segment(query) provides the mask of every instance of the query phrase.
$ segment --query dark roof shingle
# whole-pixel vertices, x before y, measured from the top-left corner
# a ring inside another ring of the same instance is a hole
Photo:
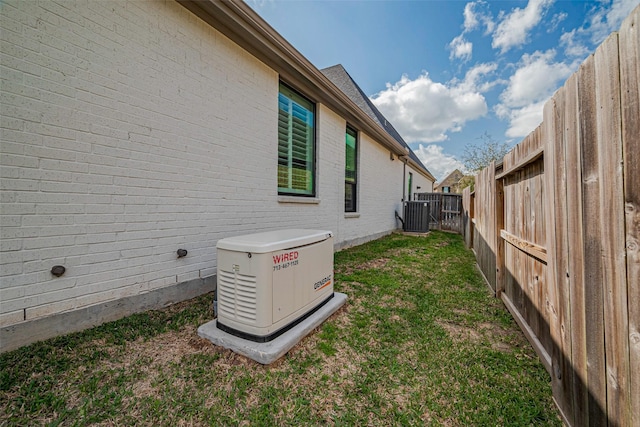
[[[374,120],[391,136],[408,150],[409,157],[431,175],[432,175],[423,163],[419,159],[414,152],[392,125],[382,114],[352,78],[341,64],[339,64],[319,70],[330,80],[370,117]]]

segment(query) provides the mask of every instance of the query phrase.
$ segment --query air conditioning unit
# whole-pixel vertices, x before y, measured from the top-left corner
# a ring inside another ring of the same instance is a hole
[[[425,233],[429,231],[429,202],[425,201],[404,201],[404,231],[413,232]]]
[[[309,316],[333,297],[333,234],[329,231],[294,229],[288,229],[220,239],[217,244],[217,294],[218,328],[233,335],[257,342],[271,341]]]

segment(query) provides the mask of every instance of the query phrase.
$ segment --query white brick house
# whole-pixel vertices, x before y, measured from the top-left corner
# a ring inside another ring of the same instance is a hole
[[[36,1],[11,0],[0,2],[1,75],[0,352],[34,341],[96,325],[138,311],[186,299],[215,288],[216,242],[223,237],[282,228],[312,228],[333,230],[338,249],[385,235],[398,227],[394,214],[408,190],[409,172],[414,186],[431,192],[434,178],[397,138],[391,135],[243,3],[210,1]],[[279,98],[284,84],[312,104],[313,122],[310,163],[305,166],[312,182],[304,195],[281,189],[279,171],[288,171],[279,155]],[[345,133],[348,127],[357,133],[356,207],[345,213]],[[64,265],[66,272],[58,278],[50,272],[53,266]],[[187,249],[188,256],[177,258],[176,250]]]

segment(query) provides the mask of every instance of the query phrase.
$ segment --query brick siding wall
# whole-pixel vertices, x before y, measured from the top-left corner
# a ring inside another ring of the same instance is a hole
[[[278,74],[173,1],[63,2],[14,0],[0,4],[2,136],[0,213],[1,237],[0,327],[126,297],[216,273],[216,240],[229,236],[281,228],[319,228],[333,230],[338,243],[396,229],[393,213],[402,196],[402,163],[389,160],[389,153],[365,135],[361,136],[360,217],[344,218],[344,140],[346,121],[322,105],[318,105],[318,200],[311,204],[288,203],[276,195]],[[68,271],[58,279],[50,273],[52,265],[64,265]],[[176,258],[177,248],[188,249],[187,257]]]

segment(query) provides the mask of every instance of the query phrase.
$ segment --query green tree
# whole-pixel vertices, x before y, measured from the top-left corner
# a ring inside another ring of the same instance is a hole
[[[491,161],[501,161],[504,156],[512,148],[506,143],[501,143],[494,139],[489,133],[485,132],[482,136],[478,138],[481,142],[477,144],[467,144],[464,149],[464,152],[461,159],[464,165],[467,170],[475,173],[483,169],[491,163]]]
[[[468,187],[472,187],[471,188],[470,192],[474,190],[475,182],[475,177],[472,175],[465,175],[459,180],[457,185],[458,187],[458,192],[462,193],[462,190]]]

